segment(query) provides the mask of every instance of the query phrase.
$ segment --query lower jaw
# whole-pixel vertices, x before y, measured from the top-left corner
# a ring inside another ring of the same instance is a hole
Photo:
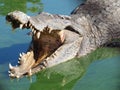
[[[15,78],[19,78],[23,76],[24,75],[28,75],[26,74],[31,75],[32,75],[31,71],[32,69],[32,67],[35,63],[35,61],[33,57],[33,51],[29,51],[31,52],[27,52],[26,54],[22,53],[24,54],[20,54],[20,56],[18,66],[13,66],[9,64],[9,70],[10,68],[9,75],[10,77]]]
[[[34,53],[31,49],[31,51],[29,51],[25,54],[20,54],[20,56],[18,66],[13,66],[14,69],[13,69],[15,73],[16,74],[13,73],[12,72],[11,66],[10,69],[11,72],[9,73],[12,75],[9,75],[11,78],[20,78],[26,76],[30,76],[46,68],[47,67],[47,63],[45,59],[48,57],[47,51],[46,53],[42,53],[44,54],[40,57],[39,56],[39,60],[36,61],[34,58]],[[11,74],[13,74],[15,75],[13,75]]]

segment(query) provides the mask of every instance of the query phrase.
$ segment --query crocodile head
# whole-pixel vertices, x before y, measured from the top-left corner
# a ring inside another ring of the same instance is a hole
[[[16,66],[11,66],[13,65],[9,64],[9,76],[13,78],[19,78],[25,75],[31,75],[36,72],[37,72],[46,67],[52,66],[53,65],[52,58],[54,62],[54,63],[58,63],[60,58],[61,61],[62,62],[64,62],[65,60],[64,59],[71,59],[72,58],[76,55],[79,49],[79,47],[78,49],[80,43],[79,40],[77,40],[80,36],[74,32],[75,33],[65,30],[63,30],[65,27],[69,25],[69,21],[70,17],[64,16],[54,16],[54,19],[53,16],[45,13],[43,13],[35,17],[31,17],[27,15],[22,12],[18,11],[15,11],[10,13],[6,16],[6,20],[12,24],[13,29],[19,28],[22,29],[26,28],[29,29],[30,27],[31,31],[32,41],[28,50],[26,53],[20,53],[20,56],[18,60],[18,65]],[[66,51],[68,51],[70,50],[72,51],[66,53],[71,53],[69,56],[65,55]],[[75,45],[75,49],[73,48],[69,49],[69,48],[74,45]],[[58,52],[57,54],[62,55],[57,57],[56,56],[56,52]],[[56,18],[59,18],[64,21],[63,22],[58,19]],[[59,23],[55,22],[56,19]],[[72,49],[76,50],[74,52]],[[54,61],[57,59],[58,59],[58,61]],[[62,61],[61,59],[63,59],[64,60]],[[53,20],[52,22],[50,21]],[[72,39],[70,38],[73,37]],[[80,40],[81,42],[81,37]]]

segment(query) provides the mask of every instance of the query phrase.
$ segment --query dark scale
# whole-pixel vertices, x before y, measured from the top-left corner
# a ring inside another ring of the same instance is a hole
[[[110,42],[112,43],[108,43],[103,46],[110,47],[120,47],[120,42]]]

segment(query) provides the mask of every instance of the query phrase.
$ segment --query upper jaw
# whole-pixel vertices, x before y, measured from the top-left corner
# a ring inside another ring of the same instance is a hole
[[[31,17],[20,11],[13,11],[15,12],[11,12],[7,14],[6,19],[6,20],[12,24],[13,29],[19,28],[22,29],[26,28],[29,29],[29,28],[31,29],[33,28],[41,31],[47,26],[54,29],[62,29],[62,30],[67,26],[71,25],[71,18],[70,16],[54,15],[47,13],[42,13],[36,16]]]
[[[30,16],[29,16],[22,12],[18,11],[13,11],[15,12],[11,12],[6,15],[6,20],[11,23],[13,29],[20,28],[21,29],[29,27],[28,26],[28,21],[29,23]]]
[[[6,19],[6,20],[10,21],[9,20],[11,21],[14,20],[18,20],[20,22],[24,24],[28,22],[30,18],[30,16],[29,16],[24,13],[20,11],[13,11],[15,12],[11,12],[7,14]]]

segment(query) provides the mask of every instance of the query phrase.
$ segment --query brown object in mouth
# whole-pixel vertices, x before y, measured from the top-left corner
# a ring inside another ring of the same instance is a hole
[[[56,49],[57,49],[63,44],[64,40],[63,33],[60,33],[63,31],[59,30],[54,30],[50,31],[50,28],[46,27],[43,31],[44,32],[40,32],[40,37],[38,39],[37,35],[39,32],[40,31],[36,31],[36,32],[35,36],[34,34],[32,38],[33,44],[33,48],[34,56],[35,60],[36,60],[34,65],[32,66],[34,67],[40,64],[45,58],[50,56],[50,55],[56,51]]]

